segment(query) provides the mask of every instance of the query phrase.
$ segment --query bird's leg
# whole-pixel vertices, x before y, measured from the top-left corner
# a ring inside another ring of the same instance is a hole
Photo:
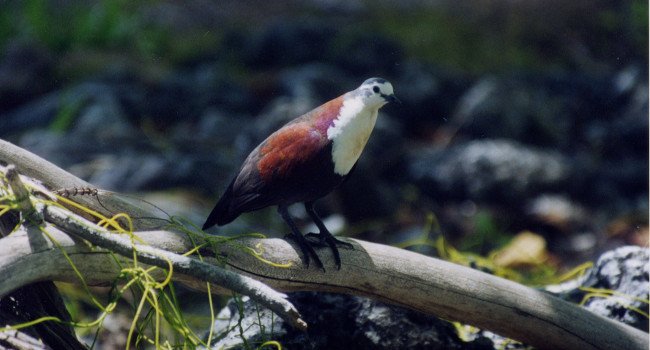
[[[353,249],[353,245],[347,242],[342,241],[334,237],[328,230],[316,212],[313,207],[313,202],[304,202],[305,208],[308,214],[319,229],[319,233],[317,236],[312,233],[307,234],[307,237],[312,237],[316,236],[319,244],[323,245],[325,244],[330,247],[334,255],[335,260],[338,270],[341,266],[341,261],[339,252],[337,246],[341,246],[349,249]]]
[[[318,267],[324,270],[323,264],[316,253],[314,249],[307,240],[302,234],[293,221],[287,210],[287,206],[279,205],[277,210],[284,220],[288,225],[292,231],[289,237],[297,243],[301,250],[303,254],[305,264],[308,268],[310,261],[310,255],[315,262]]]

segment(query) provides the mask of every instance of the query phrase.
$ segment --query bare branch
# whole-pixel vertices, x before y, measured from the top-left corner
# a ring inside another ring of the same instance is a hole
[[[91,184],[75,176],[44,159],[7,141],[0,139],[0,164],[14,164],[20,174],[39,180],[51,190],[71,188],[95,188]],[[112,195],[107,191],[99,191],[97,196],[75,196],[75,201],[102,214],[109,216],[122,212],[128,213],[133,220],[134,230],[148,230],[157,229],[163,226],[166,222],[161,220],[159,212],[153,212],[129,202],[127,198],[122,198]],[[101,200],[102,205],[98,205],[97,197]]]
[[[218,254],[227,258],[229,268],[260,280],[275,289],[286,292],[303,290],[336,292],[367,296],[448,319],[470,324],[522,341],[539,348],[568,349],[647,349],[648,334],[620,323],[609,320],[547,294],[485,273],[397,248],[355,240],[348,240],[354,244],[355,250],[341,249],[342,269],[337,272],[333,259],[325,248],[319,251],[328,272],[324,273],[314,267],[305,270],[295,247],[280,239],[245,239],[237,242],[240,246],[224,245]],[[16,233],[4,238],[0,248],[0,296],[8,290],[6,286],[33,282],[34,278],[75,281],[75,276],[59,250],[54,248],[31,253],[26,237]],[[114,280],[120,271],[107,251],[92,251],[86,246],[77,244],[64,234],[48,226],[48,231],[55,236],[90,284],[107,284]],[[138,237],[155,246],[157,242],[169,249],[180,253],[192,248],[174,233],[163,231],[138,232]],[[255,250],[263,250],[262,257],[275,262],[294,264],[289,268],[273,267],[242,251],[242,246]],[[205,290],[205,282],[188,275],[177,273],[175,279],[197,289]]]
[[[110,232],[60,208],[49,206],[45,208],[45,219],[66,232],[82,238],[99,247],[112,251],[125,257],[132,257],[134,252],[140,262],[167,269],[171,266],[176,272],[218,285],[238,293],[248,296],[273,311],[292,325],[301,330],[306,330],[307,324],[301,319],[298,311],[291,303],[286,300],[286,295],[275,291],[266,285],[256,280],[202,261],[143,244],[136,244],[128,237]]]
[[[10,187],[12,190],[17,201],[19,211],[21,212],[25,219],[37,224],[42,222],[43,218],[35,209],[30,199],[30,194],[29,192],[23,183],[14,165],[9,165],[6,169],[6,177]]]
[[[32,350],[50,350],[51,348],[43,343],[42,341],[32,337],[24,333],[20,332],[16,330],[7,330],[0,333],[0,349]]]
[[[393,247],[353,240],[354,250],[341,249],[342,268],[338,272],[328,250],[320,250],[319,254],[328,271],[324,273],[314,267],[305,270],[295,247],[280,239],[242,239],[233,244],[220,245],[217,254],[226,257],[229,269],[246,274],[280,291],[327,291],[367,296],[441,317],[474,325],[543,349],[648,349],[648,334],[621,323],[612,321],[542,292],[468,268]],[[12,289],[39,280],[75,281],[76,277],[59,249],[50,245],[30,246],[26,230],[20,230],[2,239],[0,246],[0,297]],[[108,251],[94,250],[71,239],[68,235],[48,225],[47,229],[59,242],[61,247],[78,267],[89,283],[106,284],[114,280],[119,270]],[[136,232],[137,236],[150,246],[177,253],[185,252],[194,247],[183,235],[166,231]],[[27,173],[40,179],[53,188],[89,186],[48,162],[42,178],[34,171]],[[174,274],[177,280],[198,289],[206,289],[204,281],[183,273]],[[0,139],[0,158],[17,164],[19,170],[35,168],[34,166],[22,167],[20,162],[24,157],[13,158]],[[275,262],[293,264],[290,268],[274,267],[245,252],[243,248],[258,251],[262,258]],[[82,203],[94,209],[98,206],[94,200]],[[63,177],[66,183],[56,180],[57,175]],[[39,162],[29,158],[34,165]]]

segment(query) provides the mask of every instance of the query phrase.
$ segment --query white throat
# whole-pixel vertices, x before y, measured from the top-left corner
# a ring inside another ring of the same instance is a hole
[[[327,130],[327,138],[332,141],[332,157],[335,173],[344,176],[348,174],[360,156],[368,140],[376,122],[379,106],[373,108],[365,106],[360,97],[353,97],[355,98],[346,99],[342,105],[338,116]]]

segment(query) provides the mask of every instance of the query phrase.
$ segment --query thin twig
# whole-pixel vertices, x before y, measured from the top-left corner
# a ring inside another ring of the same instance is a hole
[[[64,170],[52,163],[24,149],[4,140],[0,139],[0,163],[14,164],[20,174],[39,180],[50,189],[73,188],[94,188],[93,185]],[[148,230],[157,229],[164,225],[167,221],[161,221],[160,213],[144,209],[140,203],[132,203],[129,199],[110,195],[103,197],[101,192],[96,196],[77,196],[74,201],[110,217],[116,213],[127,212],[132,219],[135,230]],[[98,205],[98,199],[101,199],[101,203],[110,210]]]
[[[32,337],[22,332],[15,330],[7,330],[0,333],[0,349],[32,350],[51,350],[51,348],[43,343],[42,341]]]
[[[228,255],[229,268],[248,274],[282,291],[327,291],[367,296],[449,319],[471,324],[522,341],[538,348],[561,349],[648,349],[648,334],[621,323],[612,321],[542,292],[468,268],[393,247],[356,240],[348,240],[355,245],[355,250],[341,249],[342,270],[323,273],[303,268],[295,247],[281,239],[242,239],[237,242],[240,246],[220,245],[218,254]],[[63,259],[61,249],[65,249],[84,275],[96,285],[113,281],[118,270],[110,264],[112,257],[108,252],[92,252],[59,230],[57,238],[62,244],[61,248],[35,247],[29,244],[26,232],[17,232],[2,239],[0,246],[0,296],[21,285],[44,279],[74,281],[75,276],[68,263]],[[90,185],[50,163],[18,147],[0,139],[0,159],[17,165],[21,173],[39,179],[52,188],[58,188]],[[176,252],[185,252],[194,247],[178,233],[163,231],[133,232],[152,246]],[[291,268],[276,268],[242,251],[243,247],[260,253],[265,260],[293,263]],[[195,288],[205,288],[205,283],[199,279],[179,274],[175,278]],[[333,259],[327,254],[319,254],[325,266],[333,266]],[[84,205],[97,210],[97,201],[85,201]],[[153,225],[135,226],[136,231],[142,231]],[[124,206],[122,212],[133,215],[133,211]],[[52,225],[47,229],[57,233],[56,227]],[[90,199],[79,196],[79,201]]]
[[[20,176],[14,165],[8,165],[6,168],[6,178],[17,202],[18,209],[27,221],[36,224],[40,224],[43,220],[42,216],[35,208],[31,201],[29,192],[21,180]]]
[[[314,267],[304,268],[296,247],[281,239],[266,239],[246,238],[227,244],[217,245],[217,256],[227,256],[228,268],[253,277],[281,292],[300,291],[324,291],[365,296],[447,319],[469,324],[518,340],[540,349],[648,349],[648,334],[625,324],[608,319],[546,293],[469,268],[394,247],[351,239],[346,240],[354,245],[354,250],[341,249],[342,268],[323,273]],[[78,283],[77,275],[63,256],[65,252],[89,285],[105,285],[112,282],[121,271],[112,252],[103,249],[93,250],[85,243],[71,237],[46,220],[45,230],[59,242],[59,247],[40,247],[36,250],[29,244],[28,235],[24,228],[0,240],[0,297],[17,287],[44,279]],[[166,231],[133,232],[141,240],[150,245],[182,254],[195,246],[175,233]],[[197,290],[207,290],[205,280],[175,272],[173,279]],[[293,264],[288,268],[277,268],[262,261],[244,250],[257,251],[264,260]],[[325,266],[334,266],[334,260],[327,250],[318,250]],[[117,255],[120,263],[129,264],[129,258]],[[213,292],[230,295],[230,291],[212,288]],[[163,273],[156,273],[156,279],[164,279]],[[216,261],[208,256],[207,261]]]
[[[256,280],[195,259],[145,245],[132,243],[127,237],[110,232],[60,208],[49,206],[45,207],[45,216],[46,220],[56,225],[64,231],[82,238],[99,247],[109,250],[126,257],[132,257],[134,252],[139,260],[147,264],[167,269],[170,263],[177,272],[209,282],[248,296],[276,313],[296,328],[304,331],[307,327],[306,322],[300,318],[298,310],[286,299],[286,295],[274,290],[263,283]]]

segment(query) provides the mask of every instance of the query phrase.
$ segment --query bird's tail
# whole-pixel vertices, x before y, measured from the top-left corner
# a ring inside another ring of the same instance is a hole
[[[221,226],[230,223],[240,215],[240,213],[236,211],[231,210],[232,190],[234,181],[233,181],[222,196],[211,212],[203,225],[202,229],[205,230],[215,225]]]

